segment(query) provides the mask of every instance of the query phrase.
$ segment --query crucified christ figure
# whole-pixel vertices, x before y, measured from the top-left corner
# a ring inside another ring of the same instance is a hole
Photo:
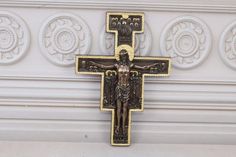
[[[115,90],[116,108],[116,114],[117,119],[115,127],[115,132],[117,135],[121,129],[123,134],[124,134],[128,133],[126,128],[128,112],[128,107],[130,96],[130,83],[131,69],[135,69],[146,70],[159,64],[157,63],[143,66],[137,65],[136,65],[129,60],[129,55],[126,50],[121,50],[119,57],[120,59],[115,64],[111,65],[104,65],[96,62],[90,61],[88,62],[92,65],[102,69],[109,70],[115,70],[117,73],[117,82]]]

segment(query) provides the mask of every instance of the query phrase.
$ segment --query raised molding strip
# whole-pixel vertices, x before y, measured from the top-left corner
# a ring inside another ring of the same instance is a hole
[[[25,7],[48,8],[71,8],[75,9],[77,8],[92,9],[121,10],[121,8],[125,8],[127,10],[134,10],[139,11],[137,10],[150,11],[181,11],[200,12],[204,12],[235,13],[236,11],[236,2],[232,0],[208,0],[210,1],[201,0],[195,1],[197,0],[149,0],[145,2],[138,0],[133,2],[126,0],[118,2],[114,0],[109,1],[107,0],[92,0],[88,1],[84,0],[74,0],[70,1],[56,0],[43,0],[39,1],[29,0],[3,0],[0,2],[0,6],[5,7]]]
[[[97,107],[88,109],[86,108],[40,108],[36,107],[32,108],[26,107],[14,107],[14,110],[9,107],[0,107],[0,140],[27,140],[50,141],[62,141],[89,142],[102,143],[109,140],[110,119],[110,112],[100,112]],[[198,111],[188,110],[188,112],[181,110],[158,110],[148,109],[141,113],[133,113],[133,118],[132,138],[135,143],[151,143],[155,144],[160,143],[182,143],[194,144],[198,143],[211,144],[236,144],[236,127],[235,123],[236,115],[234,111]],[[18,113],[13,118],[14,113]]]
[[[100,79],[91,77],[69,78],[51,78],[21,77],[23,78],[13,77],[0,77],[1,83],[0,88],[2,89],[0,92],[0,105],[7,106],[5,105],[16,106],[30,106],[69,107],[98,107],[99,105]],[[153,108],[179,109],[218,110],[236,110],[236,96],[235,98],[236,90],[236,81],[208,81],[198,80],[198,81],[162,79],[148,78],[150,79],[146,79],[144,100],[145,102],[145,108]]]
[[[50,121],[28,120],[0,120],[0,140],[24,140],[30,141],[34,140],[41,141],[66,141],[81,142],[85,143],[89,142],[98,143],[104,143],[109,142],[109,133],[110,125],[108,121],[96,121],[98,122],[90,121]],[[195,124],[185,123],[169,123],[133,122],[132,133],[132,142],[137,143],[149,143],[156,144],[160,143],[193,144],[236,144],[236,128],[235,124],[205,124],[199,123]]]
[[[0,106],[0,140],[13,140],[64,141],[102,143],[109,141],[110,117],[110,112],[100,112],[99,107],[99,88],[100,84],[98,78],[85,77],[75,78],[57,78],[17,77],[1,77]],[[134,143],[149,143],[156,144],[160,143],[197,144],[201,143],[208,144],[236,144],[236,103],[235,105],[236,82],[212,81],[160,80],[151,78],[146,80],[145,91],[145,112],[133,113],[132,120],[133,118],[132,138]]]

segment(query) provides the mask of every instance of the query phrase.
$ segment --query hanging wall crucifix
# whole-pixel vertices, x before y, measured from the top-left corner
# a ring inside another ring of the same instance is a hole
[[[143,33],[144,29],[144,13],[107,13],[106,30],[107,32],[115,34],[115,45],[114,56],[82,56],[80,55],[76,56],[76,72],[79,74],[93,74],[101,76],[101,92],[100,109],[103,111],[112,111],[111,141],[111,145],[124,146],[130,145],[131,115],[131,111],[143,111],[143,104],[144,100],[143,96],[144,88],[144,76],[168,76],[170,71],[170,59],[162,57],[140,57],[134,56],[135,38],[135,33]]]

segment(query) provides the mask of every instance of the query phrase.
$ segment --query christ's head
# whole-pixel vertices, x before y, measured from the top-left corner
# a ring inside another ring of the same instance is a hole
[[[125,50],[121,50],[119,56],[121,62],[123,63],[127,63],[129,60],[129,55],[127,51]]]

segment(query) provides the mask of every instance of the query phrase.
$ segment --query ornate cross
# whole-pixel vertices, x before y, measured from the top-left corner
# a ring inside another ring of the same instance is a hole
[[[114,33],[115,35],[115,56],[82,56],[80,55],[76,56],[76,72],[79,74],[93,74],[102,76],[101,85],[101,92],[100,109],[103,111],[112,111],[111,143],[112,145],[125,146],[130,145],[131,113],[133,111],[143,111],[144,76],[168,76],[170,71],[170,59],[162,57],[138,57],[134,56],[135,34],[138,33],[143,33],[144,29],[144,13],[107,13],[107,23],[106,28],[107,32]]]

